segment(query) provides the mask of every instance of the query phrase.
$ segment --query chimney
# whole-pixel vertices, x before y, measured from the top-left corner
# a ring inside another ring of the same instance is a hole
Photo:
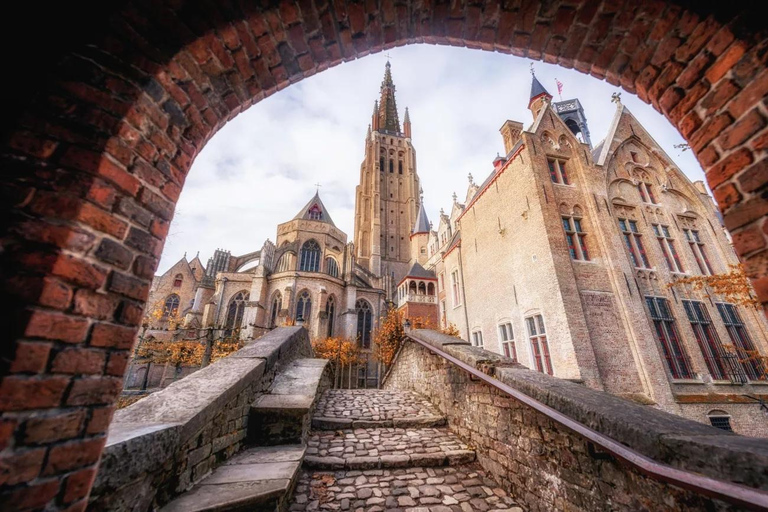
[[[512,150],[520,138],[523,130],[523,124],[515,121],[507,120],[501,128],[500,132],[503,138],[505,150],[505,154],[508,155]]]

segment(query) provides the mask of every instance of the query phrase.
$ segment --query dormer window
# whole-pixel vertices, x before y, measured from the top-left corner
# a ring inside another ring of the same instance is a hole
[[[308,218],[312,220],[322,220],[323,216],[322,210],[321,210],[317,204],[315,204],[308,210],[307,214]]]

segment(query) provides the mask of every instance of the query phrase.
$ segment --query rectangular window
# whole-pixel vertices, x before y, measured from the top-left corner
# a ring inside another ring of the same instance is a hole
[[[674,240],[671,236],[667,225],[652,224],[653,230],[656,237],[665,260],[670,271],[675,272],[683,273],[684,270],[675,246]]]
[[[694,377],[688,356],[680,340],[674,318],[671,313],[667,298],[645,296],[645,300],[654,326],[654,333],[661,346],[671,375],[676,379],[690,379]]]
[[[472,333],[472,345],[476,347],[483,348],[483,339],[482,332],[480,331],[476,331]]]
[[[651,268],[642,240],[642,235],[639,231],[636,221],[618,218],[619,226],[623,236],[625,245],[629,253],[632,264],[638,268]]]
[[[682,302],[687,316],[705,360],[706,364],[711,376],[716,380],[724,380],[728,378],[728,374],[723,356],[724,350],[712,323],[706,307],[702,302],[696,301],[683,300]]]
[[[517,356],[512,327],[512,323],[503,323],[498,326],[499,330],[499,336],[501,343],[503,352],[505,356],[517,362]]]
[[[536,369],[540,372],[553,375],[551,360],[546,333],[542,315],[536,315],[526,318],[526,321],[533,358]]]
[[[768,371],[759,353],[755,347],[743,322],[735,305],[726,303],[717,303],[716,306],[732,342],[740,364],[750,380],[766,380]]]
[[[702,275],[710,275],[714,274],[704,244],[701,240],[697,230],[687,229],[683,229],[685,235],[692,253],[696,261]]]
[[[575,260],[589,261],[589,254],[585,240],[586,236],[582,228],[582,222],[580,218],[563,216],[562,221],[571,258]]]
[[[454,270],[451,275],[452,296],[453,302],[453,307],[458,307],[461,303],[460,293],[459,286],[459,281],[458,270]]]
[[[548,159],[548,167],[551,179],[553,183],[558,183],[562,184],[569,185],[570,183],[566,166],[566,162],[562,160]]]

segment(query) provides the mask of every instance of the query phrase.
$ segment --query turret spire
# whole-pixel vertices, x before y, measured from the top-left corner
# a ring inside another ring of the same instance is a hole
[[[400,124],[395,99],[395,86],[392,79],[390,62],[388,60],[385,67],[385,74],[381,85],[380,94],[380,99],[378,107],[378,126],[377,130],[381,130],[397,134],[400,134]]]

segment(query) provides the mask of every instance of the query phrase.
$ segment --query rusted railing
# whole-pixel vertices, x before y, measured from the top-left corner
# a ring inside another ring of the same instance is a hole
[[[572,431],[582,436],[606,452],[635,468],[639,472],[651,478],[699,493],[717,499],[754,510],[768,510],[768,493],[738,484],[715,479],[660,463],[600,433],[498,380],[480,371],[474,367],[421,340],[409,336],[408,338],[437,355],[451,362],[474,377],[505,393]]]

